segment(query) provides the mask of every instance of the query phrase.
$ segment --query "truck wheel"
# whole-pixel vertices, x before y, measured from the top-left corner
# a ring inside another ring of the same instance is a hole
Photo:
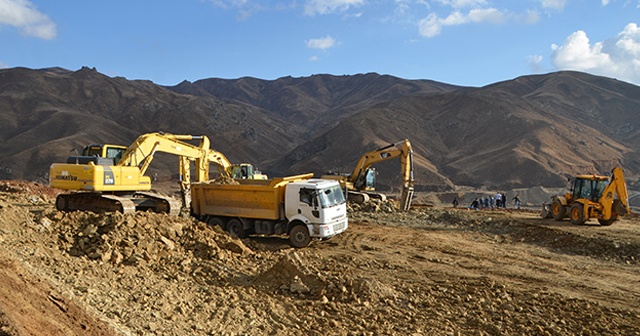
[[[308,228],[304,225],[299,224],[293,227],[289,235],[289,239],[293,247],[302,248],[308,246],[311,240],[311,237],[309,233]]]
[[[235,235],[240,238],[246,238],[247,236],[242,223],[239,219],[233,218],[228,221],[226,227],[227,225],[227,231],[230,233]]]
[[[581,225],[583,224],[587,221],[584,217],[584,209],[583,204],[576,202],[571,206],[570,213],[570,220],[572,224],[577,225]]]
[[[551,210],[553,218],[557,221],[561,221],[566,215],[566,208],[558,199],[554,199],[552,204],[551,206]]]
[[[219,217],[209,217],[206,222],[210,225],[213,226],[219,226],[222,230],[226,230],[226,225],[227,227],[225,220]]]

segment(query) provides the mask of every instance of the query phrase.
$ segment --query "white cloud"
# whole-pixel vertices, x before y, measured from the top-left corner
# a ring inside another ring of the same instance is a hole
[[[542,63],[543,59],[544,59],[542,55],[532,55],[527,58],[527,61],[532,72],[534,73],[538,73],[543,72],[543,68]]]
[[[469,12],[468,17],[469,21],[475,23],[486,23],[501,24],[506,21],[506,15],[505,13],[494,8],[489,8],[485,9],[474,9]]]
[[[319,61],[319,57],[316,55],[312,55],[314,56],[311,56],[309,60],[312,62],[314,62]]]
[[[306,41],[307,47],[313,49],[320,49],[325,50],[333,47],[336,45],[336,41],[333,37],[328,36],[327,37],[315,39],[310,39]]]
[[[43,39],[52,39],[56,37],[56,26],[48,16],[38,11],[30,1],[26,0],[0,0],[0,25],[9,25],[20,29],[23,34]]]
[[[559,70],[571,70],[582,71],[614,78],[617,78],[640,85],[640,29],[636,23],[629,23],[615,38],[601,42],[591,43],[585,31],[577,31],[570,35],[561,46],[552,44],[552,64]]]
[[[5,69],[9,67],[7,64],[1,61],[0,62],[0,69]]]
[[[567,0],[541,0],[541,5],[542,3],[543,8],[548,8],[560,10],[564,8],[566,4]]]
[[[427,17],[419,21],[418,25],[419,27],[419,33],[423,36],[428,37],[432,37],[440,34],[441,30],[441,25],[440,20],[434,13],[430,13]]]
[[[518,15],[514,15],[513,17],[514,21],[526,24],[533,24],[539,21],[539,13],[534,10],[530,10],[526,12],[526,13]]]
[[[483,6],[487,4],[487,0],[438,0],[441,4],[455,8],[476,7]]]
[[[476,9],[472,9],[466,14],[459,11],[455,11],[445,18],[439,18],[436,14],[431,13],[425,18],[418,22],[419,32],[422,36],[428,37],[432,37],[440,34],[444,26],[451,26],[467,24],[503,24],[509,21],[515,21],[530,24],[538,21],[538,16],[536,12],[528,12],[523,15],[515,15],[507,11],[500,10],[495,8],[480,8]]]
[[[601,0],[602,6],[606,6],[608,5],[610,1],[608,0],[602,0],[602,2]]]
[[[304,14],[306,15],[313,16],[317,14],[329,14],[333,12],[339,11],[343,11],[355,6],[363,5],[365,0],[307,0],[304,7]]]

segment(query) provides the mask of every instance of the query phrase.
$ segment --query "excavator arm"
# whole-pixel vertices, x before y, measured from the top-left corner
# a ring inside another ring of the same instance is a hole
[[[137,166],[140,170],[140,175],[144,175],[154,157],[154,154],[158,151],[183,157],[196,161],[197,169],[197,180],[202,181],[207,180],[209,171],[208,162],[208,155],[210,142],[207,136],[177,135],[165,133],[148,133],[140,136],[130,145],[117,164],[119,166]],[[200,145],[196,146],[183,141],[188,141],[190,140],[200,140]]]
[[[602,206],[602,218],[607,220],[616,215],[626,215],[630,213],[628,201],[628,192],[622,168],[617,167],[612,170],[612,176],[611,180],[603,192],[599,202]],[[617,198],[614,197],[617,193]]]

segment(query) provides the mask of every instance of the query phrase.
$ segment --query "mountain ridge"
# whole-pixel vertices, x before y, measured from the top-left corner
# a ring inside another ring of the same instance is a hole
[[[192,83],[185,81],[175,86],[161,86],[148,81],[105,76],[94,69],[84,68],[74,71],[57,68],[38,69],[16,68],[0,70],[0,120],[5,126],[0,132],[0,179],[45,179],[50,163],[64,161],[72,149],[99,142],[129,144],[140,134],[158,131],[209,136],[215,149],[221,151],[233,162],[251,162],[271,176],[295,174],[310,171],[320,175],[330,170],[350,172],[361,155],[378,147],[407,138],[414,146],[416,190],[453,190],[460,187],[484,188],[563,187],[568,177],[578,173],[606,173],[616,165],[622,165],[629,177],[640,175],[640,121],[635,120],[640,104],[640,87],[613,79],[568,71],[525,76],[477,88],[457,86],[428,80],[409,80],[371,73],[350,76],[318,75],[265,80],[249,77],[234,79],[207,78]],[[400,181],[399,161],[378,163],[380,188],[394,190]],[[173,157],[165,157],[152,165],[152,171],[168,177],[177,171]]]

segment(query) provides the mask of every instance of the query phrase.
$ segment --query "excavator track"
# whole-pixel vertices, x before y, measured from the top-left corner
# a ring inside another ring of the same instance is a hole
[[[112,195],[107,195],[98,193],[84,192],[77,192],[79,193],[63,194],[58,195],[56,201],[56,206],[57,210],[66,212],[75,211],[89,211],[98,213],[107,212],[120,212],[125,214],[130,213],[134,213],[136,209],[135,203],[127,197],[123,197]]]
[[[111,212],[120,212],[124,214],[136,213],[134,211],[145,211],[149,210],[160,213],[167,213],[172,216],[176,216],[180,213],[181,207],[181,202],[171,197],[149,192],[137,192],[132,195],[122,196],[88,192],[76,192],[78,193],[62,194],[58,195],[56,202],[56,208],[60,211],[70,212],[73,211],[89,211],[98,213]]]
[[[137,204],[136,209],[139,210],[145,210],[150,209],[156,212],[163,213],[167,213],[172,216],[176,216],[179,215],[182,206],[182,202],[172,197],[150,192],[136,192],[134,195],[134,201],[137,200],[143,199],[144,201]]]

